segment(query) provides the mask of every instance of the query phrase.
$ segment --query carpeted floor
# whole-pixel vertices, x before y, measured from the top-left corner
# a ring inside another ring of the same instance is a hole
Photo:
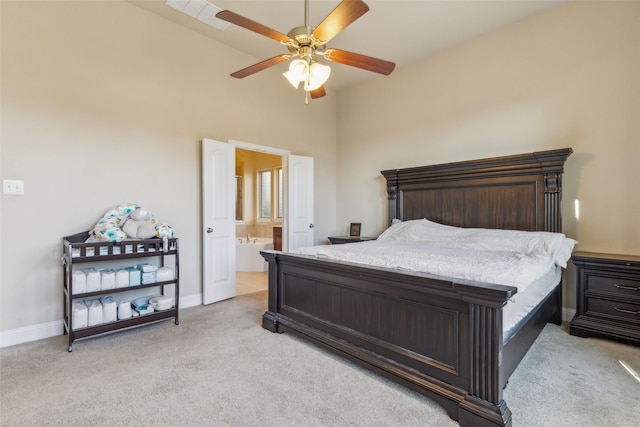
[[[259,426],[457,426],[440,407],[426,398],[286,334],[273,334],[261,328],[261,316],[266,307],[266,292],[258,292],[208,306],[193,307],[182,311],[179,327],[170,321],[94,339],[76,342],[72,353],[67,352],[66,337],[62,336],[0,349],[0,426]],[[604,340],[573,338],[561,327],[549,324],[512,376],[503,396],[513,414],[514,426],[637,426],[640,420],[640,383],[621,366],[620,359],[640,373],[640,348]]]

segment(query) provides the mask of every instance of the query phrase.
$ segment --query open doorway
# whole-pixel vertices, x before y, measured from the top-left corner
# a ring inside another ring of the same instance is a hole
[[[236,296],[266,290],[268,286],[268,265],[260,254],[261,250],[282,250],[282,230],[284,214],[284,192],[283,157],[279,155],[245,149],[235,148],[236,214]]]
[[[280,204],[282,205],[282,251],[312,245],[314,241],[313,206],[313,189],[314,181],[313,158],[294,155],[285,150],[272,148],[231,140],[227,143],[204,138],[202,145],[202,181],[203,269],[202,300],[205,305],[233,297],[237,294],[236,283],[236,244],[242,236],[253,244],[250,228],[247,236],[236,235],[237,220],[236,165],[236,149],[269,154],[280,158],[280,182],[283,188],[280,201],[270,201],[270,209],[277,211]],[[261,201],[256,200],[250,204],[257,209],[264,207]],[[265,219],[265,223],[259,225],[270,227],[272,241],[274,226]],[[243,204],[247,199],[246,190],[243,190]],[[241,212],[247,213],[245,206]]]

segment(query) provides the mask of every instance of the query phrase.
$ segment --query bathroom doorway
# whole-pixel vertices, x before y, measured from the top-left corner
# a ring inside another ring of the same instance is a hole
[[[284,210],[283,156],[235,147],[236,197],[236,296],[266,290],[268,286],[268,265],[260,254],[262,250],[283,249],[275,241],[282,233]]]
[[[292,155],[289,151],[242,142],[230,140],[226,143],[204,138],[202,148],[203,232],[203,304],[210,304],[237,295],[236,276],[236,244],[242,236],[254,245],[250,227],[246,236],[237,235],[238,215],[236,185],[238,175],[236,171],[236,149],[272,155],[279,159],[279,170],[276,162],[275,175],[271,173],[260,175],[260,171],[255,172],[256,187],[261,176],[263,184],[279,181],[282,188],[280,199],[274,202],[271,198],[258,199],[258,195],[248,203],[256,212],[254,218],[256,222],[255,235],[269,229],[272,242],[274,223],[281,222],[282,250],[312,245],[314,241],[313,225],[313,158],[302,156]],[[247,190],[244,184],[242,188],[243,221],[247,222]],[[273,216],[267,220],[267,212],[278,212],[282,205],[281,221],[272,221]],[[241,181],[248,181],[247,177],[242,177]],[[264,243],[256,240],[256,244]]]

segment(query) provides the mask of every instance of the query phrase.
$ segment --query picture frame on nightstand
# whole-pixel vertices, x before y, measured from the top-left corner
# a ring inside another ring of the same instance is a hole
[[[349,233],[349,237],[360,237],[361,231],[361,223],[351,223],[350,226]]]

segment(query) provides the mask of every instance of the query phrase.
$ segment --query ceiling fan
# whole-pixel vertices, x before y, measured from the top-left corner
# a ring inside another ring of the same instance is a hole
[[[240,79],[294,58],[289,67],[289,71],[283,74],[296,89],[302,82],[305,93],[305,103],[308,103],[308,94],[313,99],[322,97],[326,94],[324,84],[328,79],[331,71],[330,67],[319,62],[315,59],[321,57],[329,61],[356,67],[385,75],[389,75],[395,67],[395,63],[364,55],[327,47],[327,43],[349,25],[370,9],[362,0],[343,0],[315,29],[309,25],[309,0],[305,0],[305,21],[304,26],[295,27],[286,35],[226,9],[216,14],[218,18],[275,40],[286,46],[291,53],[278,55],[235,72],[230,75]]]

